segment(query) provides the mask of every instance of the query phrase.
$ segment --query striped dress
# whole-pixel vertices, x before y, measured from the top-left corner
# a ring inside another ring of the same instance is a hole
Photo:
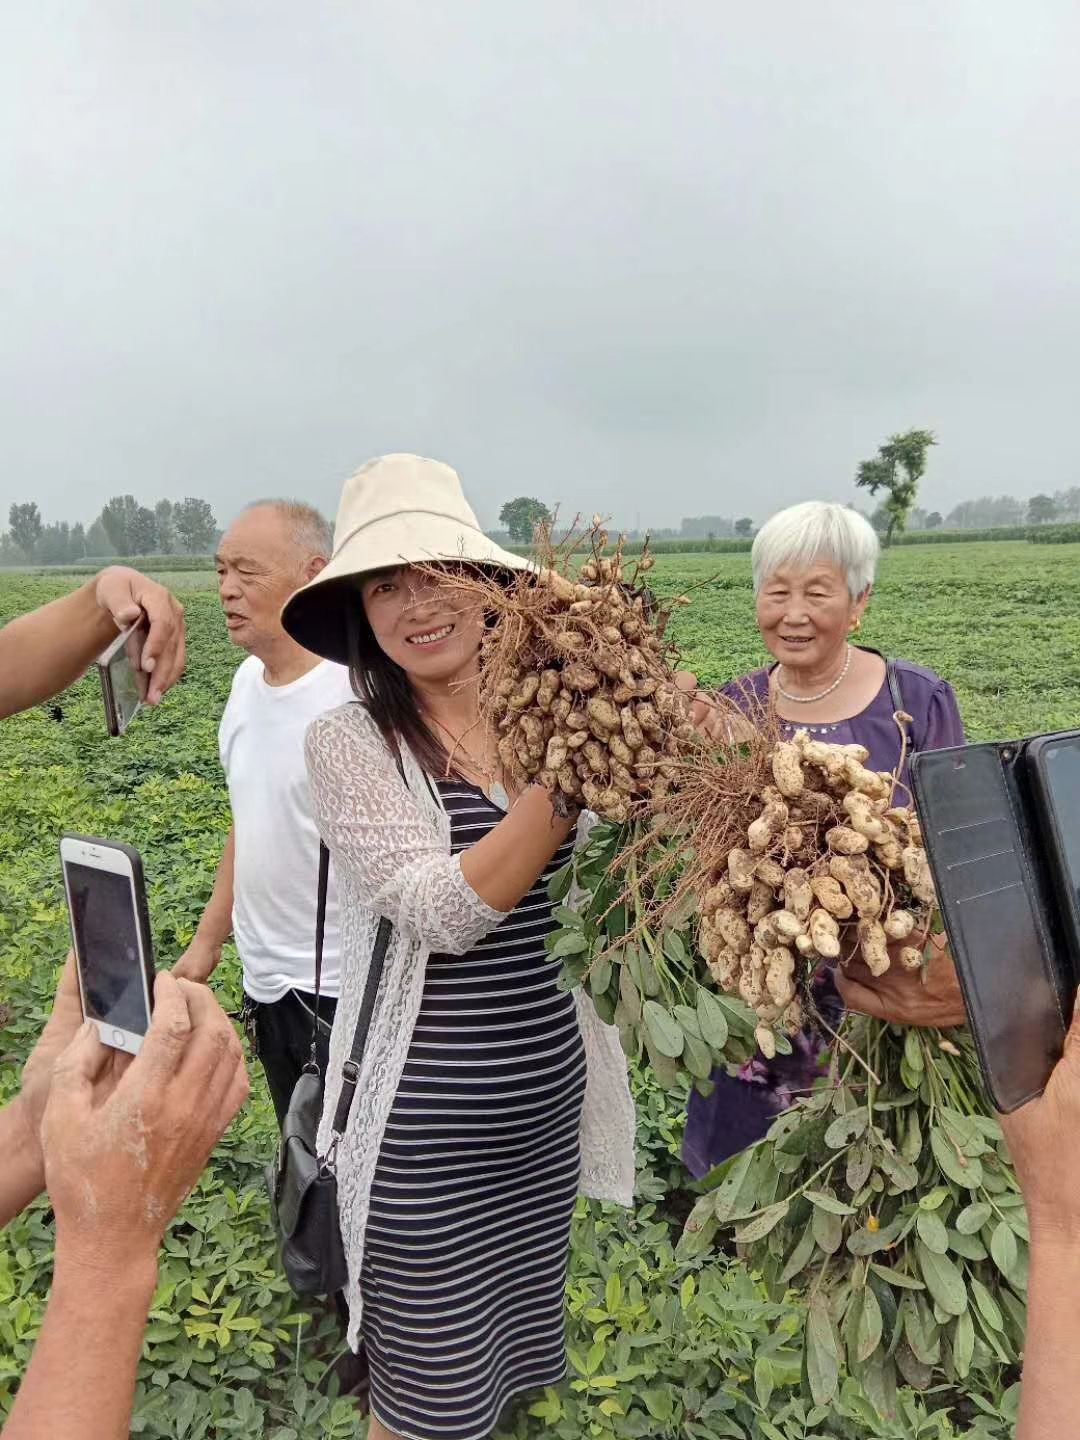
[[[585,1053],[572,996],[556,988],[560,967],[543,948],[553,924],[546,881],[571,856],[572,839],[566,842],[516,909],[465,956],[430,954],[419,1015],[381,1149],[373,1183],[362,1276],[364,1341],[371,1365],[371,1410],[386,1427],[410,1440],[485,1440],[509,1399],[520,1391],[560,1382],[565,1372],[564,1301],[570,1225],[580,1178],[579,1125],[585,1086]],[[477,787],[447,780],[438,787],[450,820],[453,853],[475,845],[504,815]]]

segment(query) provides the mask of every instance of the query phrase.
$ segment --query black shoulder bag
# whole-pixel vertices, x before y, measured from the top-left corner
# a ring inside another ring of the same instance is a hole
[[[277,1159],[265,1169],[273,1222],[280,1239],[282,1264],[291,1287],[298,1296],[330,1296],[346,1287],[347,1267],[340,1225],[335,1167],[337,1147],[348,1122],[392,930],[390,920],[380,917],[365,988],[348,1058],[344,1064],[342,1086],[333,1119],[330,1141],[325,1154],[318,1154],[317,1135],[324,1103],[325,1082],[316,1058],[329,862],[329,851],[320,843],[315,953],[315,1010],[310,1057],[294,1088],[285,1119]]]

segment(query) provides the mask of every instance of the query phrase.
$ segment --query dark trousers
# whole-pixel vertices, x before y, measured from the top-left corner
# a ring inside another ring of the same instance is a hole
[[[310,1058],[315,1002],[314,994],[294,989],[274,1003],[257,1002],[245,994],[245,1012],[249,1037],[255,1054],[263,1067],[280,1129],[283,1123],[295,1084]],[[337,1001],[323,995],[319,1008],[320,1023],[316,1049],[317,1062],[325,1075],[328,1062],[329,1038]]]

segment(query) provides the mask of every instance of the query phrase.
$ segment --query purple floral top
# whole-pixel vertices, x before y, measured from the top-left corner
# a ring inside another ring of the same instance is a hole
[[[812,1086],[819,1073],[823,1042],[814,1030],[804,1030],[793,1041],[793,1054],[768,1061],[757,1055],[734,1077],[719,1069],[713,1073],[714,1091],[707,1099],[695,1091],[691,1093],[682,1159],[695,1179],[763,1137],[775,1117]],[[952,686],[928,669],[903,660],[890,660],[889,666],[897,683],[904,710],[913,717],[909,732],[909,751],[938,749],[963,744],[965,736]],[[789,734],[802,727],[829,743],[864,745],[870,752],[869,769],[893,770],[900,757],[900,734],[893,717],[895,707],[888,678],[870,704],[856,716],[833,724],[800,726],[798,722],[780,721]],[[762,668],[725,685],[721,692],[750,714],[768,705],[770,668]],[[840,1000],[827,970],[815,984],[815,1000],[828,1022],[834,1026],[841,1013]],[[908,783],[906,763],[900,779]]]

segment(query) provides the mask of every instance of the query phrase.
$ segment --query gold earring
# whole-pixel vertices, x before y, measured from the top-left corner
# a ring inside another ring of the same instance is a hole
[[[854,632],[858,632],[861,627],[861,617],[856,616],[850,628]]]

